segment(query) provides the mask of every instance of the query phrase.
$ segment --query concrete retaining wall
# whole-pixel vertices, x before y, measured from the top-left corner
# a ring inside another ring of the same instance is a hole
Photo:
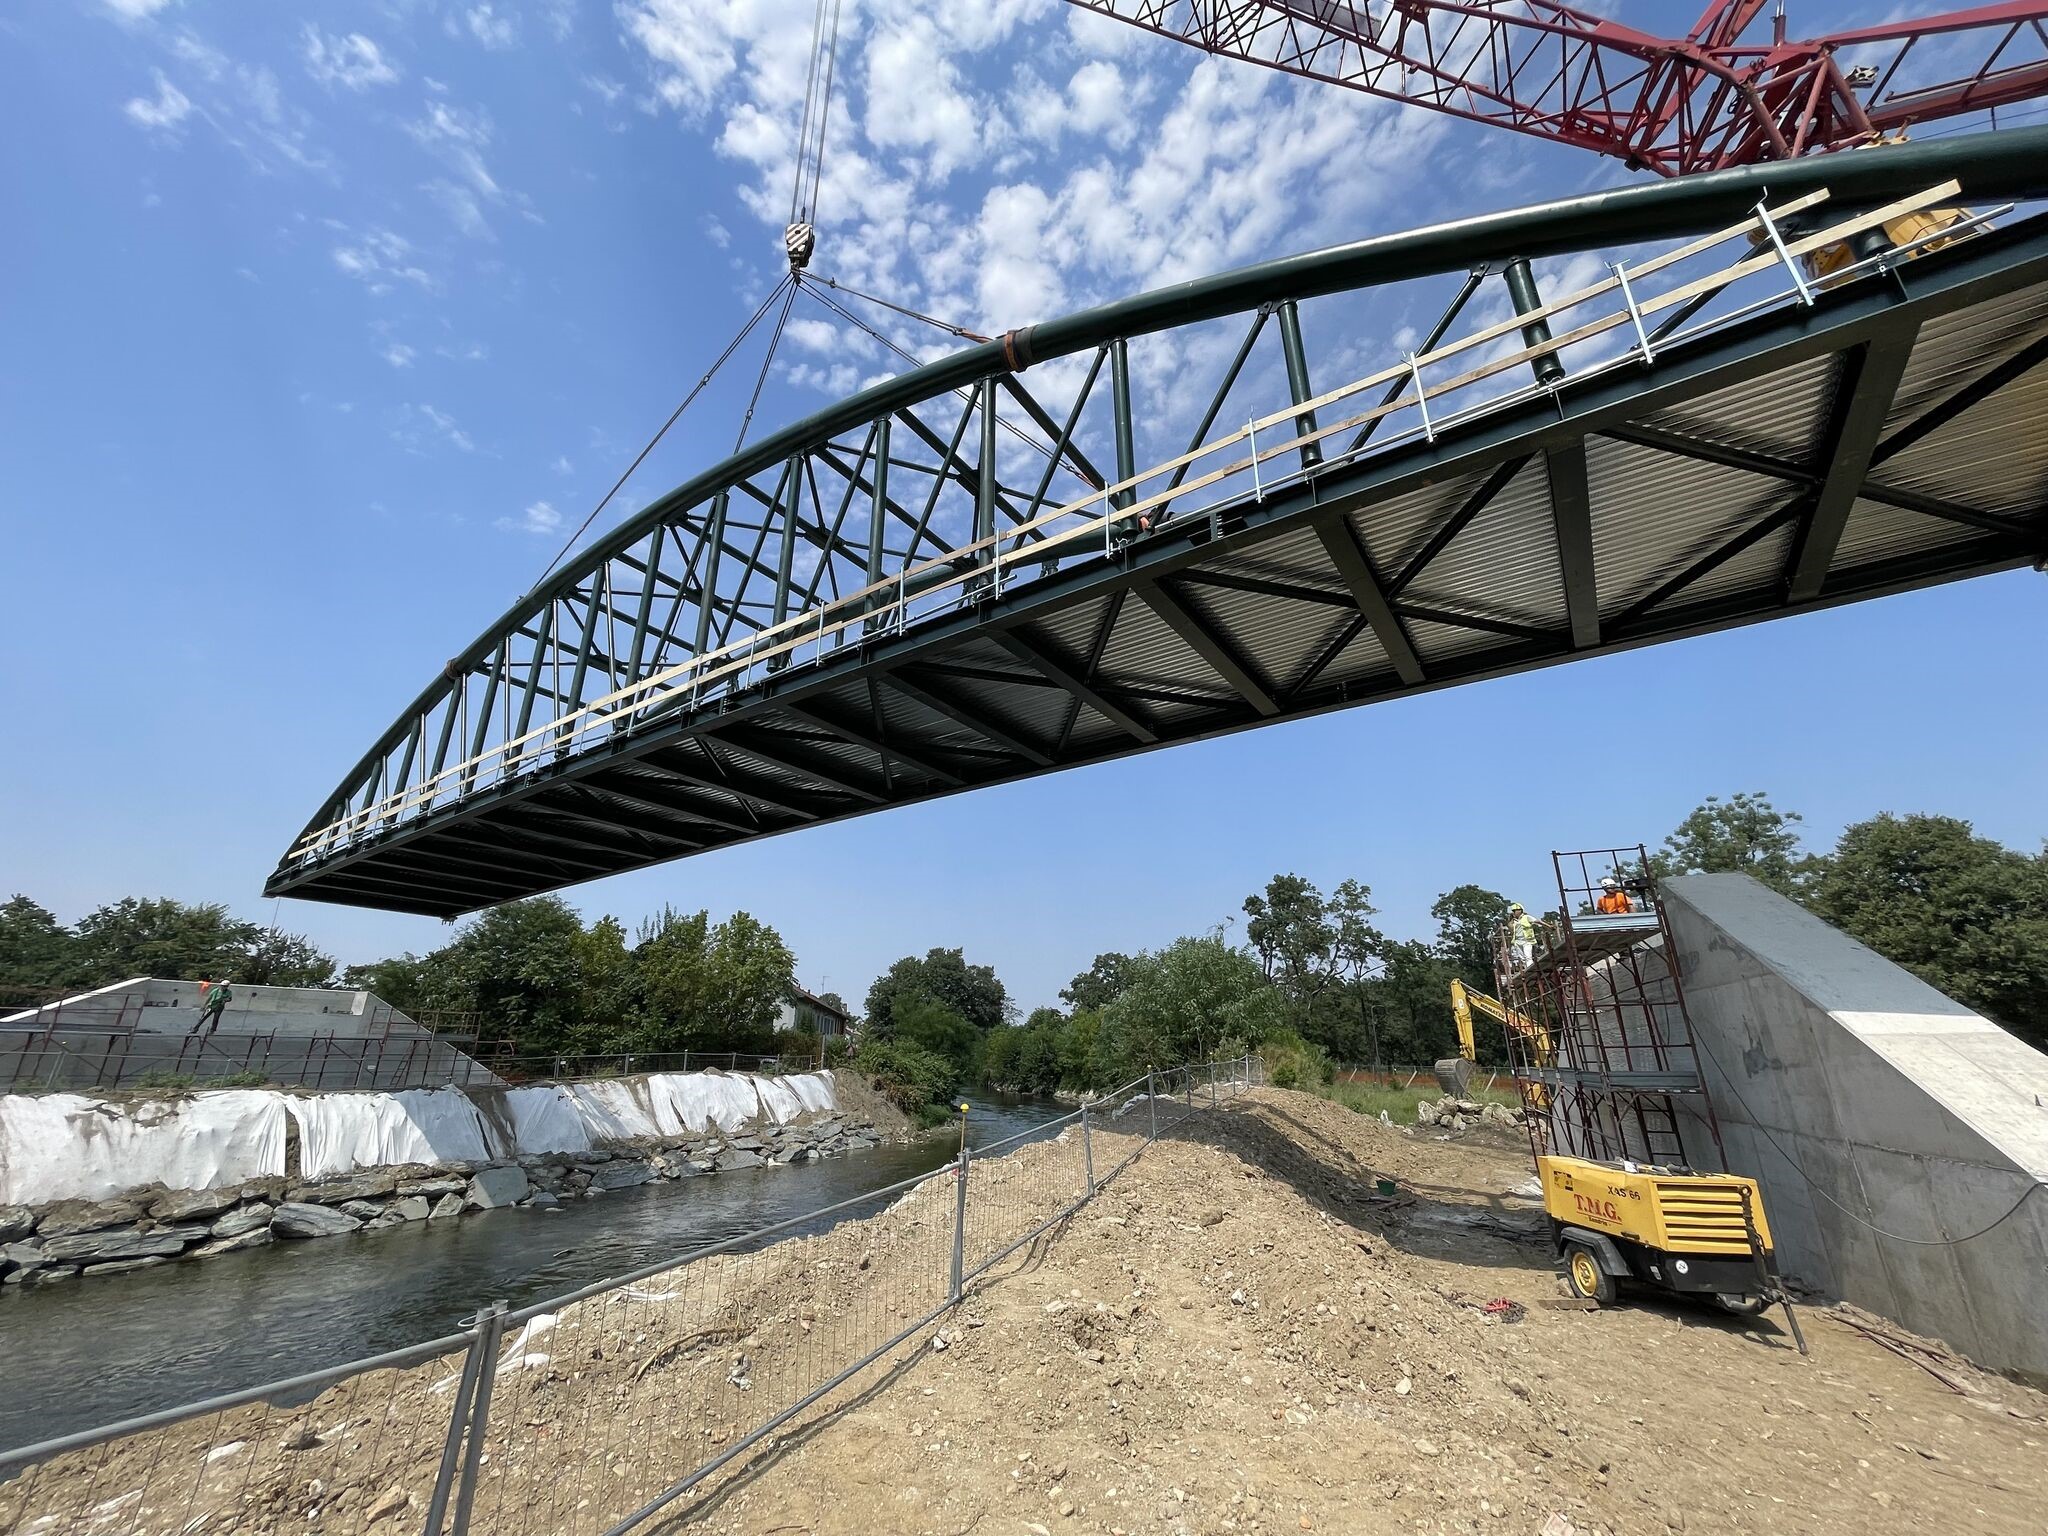
[[[1782,1268],[1791,1277],[1938,1338],[1985,1366],[2048,1382],[2048,1058],[1746,875],[1695,875],[1667,880],[1662,888],[1688,1005],[1731,1170],[1760,1179]]]

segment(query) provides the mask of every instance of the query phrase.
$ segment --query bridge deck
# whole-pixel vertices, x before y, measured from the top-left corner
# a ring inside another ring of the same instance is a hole
[[[445,915],[784,831],[1185,741],[2028,564],[2048,548],[2048,221],[2038,217],[1656,352],[1504,403],[1365,458],[1307,467],[1289,477],[925,620],[869,629],[694,709],[682,694],[589,741],[390,824],[286,856],[268,889],[299,897]]]

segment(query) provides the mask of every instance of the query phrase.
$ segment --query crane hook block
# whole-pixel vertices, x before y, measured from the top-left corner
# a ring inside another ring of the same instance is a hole
[[[785,245],[791,270],[800,273],[807,267],[816,247],[816,234],[812,225],[804,222],[790,224],[785,230]]]

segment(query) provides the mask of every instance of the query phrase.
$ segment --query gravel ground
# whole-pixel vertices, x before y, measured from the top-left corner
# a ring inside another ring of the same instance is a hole
[[[1526,1151],[1505,1135],[1437,1141],[1300,1094],[1264,1088],[1169,1133],[1053,1233],[1006,1259],[932,1330],[662,1511],[650,1529],[728,1533],[1071,1533],[1346,1532],[1738,1532],[2039,1534],[2048,1497],[2048,1397],[1936,1355],[1925,1370],[1858,1331],[1856,1314],[1807,1309],[1808,1359],[1776,1323],[1653,1301],[1591,1313],[1564,1302],[1526,1199],[1507,1193],[1529,1177]],[[943,1300],[955,1184],[945,1171],[870,1218],[752,1255],[714,1258],[568,1310],[507,1343],[477,1486],[477,1533],[601,1532],[858,1352]],[[0,1488],[0,1532],[160,1533],[417,1531],[433,1484],[455,1361],[345,1383],[300,1407],[256,1406],[63,1459]],[[1077,1187],[1079,1150],[1072,1134],[975,1166],[968,1264]],[[1096,1135],[1098,1173],[1137,1148],[1134,1136]],[[1392,1202],[1373,1194],[1379,1176],[1402,1186]]]

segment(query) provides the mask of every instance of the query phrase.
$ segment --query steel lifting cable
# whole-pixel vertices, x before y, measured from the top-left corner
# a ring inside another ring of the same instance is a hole
[[[614,498],[684,412],[711,382],[779,298],[794,298],[795,277],[786,274],[782,277],[759,307],[635,457],[632,462],[543,570],[535,585],[546,579]],[[789,305],[785,299],[784,316],[786,320]]]
[[[737,453],[744,442],[787,324],[800,283],[793,271],[778,288],[786,285],[787,291],[782,310],[771,333],[764,358],[738,432],[733,451]]]
[[[823,283],[826,287],[883,307],[910,318],[923,322],[958,338],[976,343],[988,343],[992,338],[942,320],[912,308],[860,291],[826,276],[812,274],[809,280]]]
[[[791,231],[813,219],[820,182],[842,0],[817,0],[811,51],[798,139],[798,157],[791,201]],[[796,243],[791,244],[791,270],[783,276],[736,335],[543,570],[536,586],[558,566],[695,399],[699,396],[779,299],[783,303],[734,448],[743,444],[794,303],[797,274],[809,253],[808,229],[802,259],[798,259]]]
[[[884,333],[813,286],[805,286],[804,291],[915,368],[924,366],[923,362]],[[997,425],[1044,458],[1054,458],[1054,450],[1036,439],[997,412]],[[966,389],[953,390],[955,396],[964,402],[969,398]],[[930,323],[950,331],[956,330],[933,319]],[[930,319],[913,311],[903,311],[922,319]],[[970,337],[971,333],[955,332]],[[980,341],[987,338],[972,338]]]

